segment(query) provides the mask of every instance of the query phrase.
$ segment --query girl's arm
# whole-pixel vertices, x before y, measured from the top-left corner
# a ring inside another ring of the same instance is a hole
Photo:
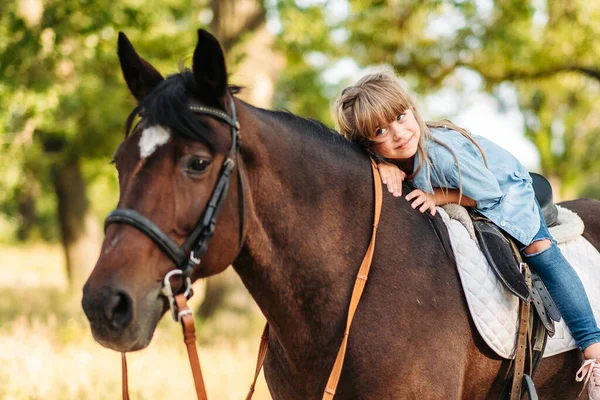
[[[476,201],[463,194],[459,196],[460,193],[458,189],[448,189],[434,188],[435,204],[438,205],[442,205],[451,203],[458,204],[468,207],[474,207],[477,205]]]

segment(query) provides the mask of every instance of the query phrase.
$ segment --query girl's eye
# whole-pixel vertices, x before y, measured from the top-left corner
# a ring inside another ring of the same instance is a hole
[[[205,171],[209,164],[209,162],[208,161],[201,158],[193,158],[188,162],[187,167],[187,169],[191,172],[197,173],[201,173]]]
[[[378,128],[377,130],[376,128],[375,135],[378,136],[379,136],[386,132],[385,131],[383,128]]]
[[[397,121],[400,121],[404,119],[406,115],[405,113],[402,113],[397,116]]]

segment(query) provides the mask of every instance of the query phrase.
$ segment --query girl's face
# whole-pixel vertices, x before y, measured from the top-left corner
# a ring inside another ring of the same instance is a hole
[[[396,119],[378,128],[373,133],[373,141],[374,143],[373,150],[384,157],[393,160],[405,160],[413,158],[417,151],[419,141],[421,134],[419,125],[414,116],[413,112],[410,108],[397,116]]]

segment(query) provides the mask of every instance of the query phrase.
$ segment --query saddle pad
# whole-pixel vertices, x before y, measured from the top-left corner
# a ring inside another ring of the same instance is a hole
[[[443,208],[436,207],[448,229],[458,269],[468,306],[475,325],[483,339],[499,356],[509,359],[514,358],[516,337],[518,326],[518,299],[508,291],[496,277],[476,243],[470,237],[464,226],[459,222],[450,218]],[[600,260],[600,253],[586,240],[581,236],[576,239],[559,245],[560,249],[570,262],[582,280],[596,317],[596,321],[600,321]],[[571,350],[577,347],[563,320],[556,324],[556,334],[549,340],[543,357],[547,357]]]

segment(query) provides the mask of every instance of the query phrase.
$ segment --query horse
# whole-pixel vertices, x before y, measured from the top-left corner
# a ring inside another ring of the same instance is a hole
[[[320,399],[343,336],[348,305],[358,267],[369,243],[373,227],[374,183],[368,156],[359,147],[320,122],[281,111],[259,109],[235,97],[237,88],[228,84],[224,54],[218,41],[209,33],[200,29],[191,67],[165,78],[139,55],[123,33],[119,34],[118,55],[125,80],[138,105],[126,121],[126,136],[114,155],[120,191],[117,210],[129,209],[151,221],[176,246],[184,245],[211,203],[211,197],[226,165],[233,166],[228,192],[221,197],[219,219],[199,263],[194,262],[188,271],[192,281],[219,273],[232,265],[270,325],[269,348],[264,367],[268,388],[273,399]],[[481,399],[499,396],[510,362],[497,356],[482,340],[470,318],[446,230],[440,217],[416,212],[404,198],[385,194],[371,272],[350,332],[350,336],[336,399]],[[174,258],[142,229],[126,223],[107,224],[101,254],[83,289],[82,305],[97,343],[122,353],[148,347],[158,322],[170,307],[161,291],[164,276],[173,269]],[[582,387],[573,380],[582,358],[577,350],[542,360],[534,378],[541,399],[575,398]],[[562,204],[585,219],[585,238],[600,249],[600,200],[580,199]],[[241,142],[233,145],[232,125],[239,123]],[[204,109],[219,112],[196,113]]]

